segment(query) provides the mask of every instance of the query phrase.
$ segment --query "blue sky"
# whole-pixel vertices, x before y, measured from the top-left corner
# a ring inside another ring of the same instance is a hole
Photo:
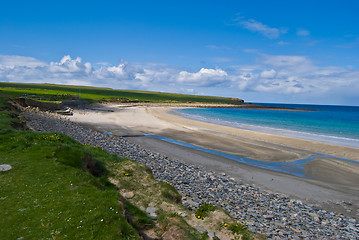
[[[254,102],[280,102],[359,105],[359,13],[359,3],[355,1],[305,1],[193,1],[66,1],[2,1],[0,12],[0,81],[15,82],[40,82],[102,86],[125,89],[137,89],[235,97]]]

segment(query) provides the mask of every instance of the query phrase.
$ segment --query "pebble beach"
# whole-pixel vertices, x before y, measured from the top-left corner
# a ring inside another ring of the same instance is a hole
[[[299,200],[292,199],[283,194],[270,192],[242,181],[237,181],[224,173],[219,173],[205,170],[203,166],[190,165],[177,161],[166,156],[149,150],[130,142],[126,138],[89,129],[63,118],[55,114],[30,110],[24,112],[29,127],[35,131],[56,132],[65,134],[80,142],[99,147],[108,152],[122,157],[131,159],[141,164],[145,164],[152,169],[154,177],[160,181],[168,182],[181,193],[183,204],[193,209],[206,202],[223,208],[236,220],[246,223],[249,229],[255,232],[262,233],[270,239],[359,239],[359,224],[356,219],[347,217],[340,213],[327,211],[313,204],[306,204]]]

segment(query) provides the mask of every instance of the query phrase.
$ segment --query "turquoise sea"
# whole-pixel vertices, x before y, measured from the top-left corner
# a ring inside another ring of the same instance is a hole
[[[201,108],[183,109],[174,110],[175,112],[187,118],[239,128],[253,130],[311,140],[359,148],[359,106],[341,106],[319,105],[283,104],[261,103],[255,103],[260,105],[278,107],[306,109],[315,110],[313,111],[292,111],[270,110],[240,109]]]

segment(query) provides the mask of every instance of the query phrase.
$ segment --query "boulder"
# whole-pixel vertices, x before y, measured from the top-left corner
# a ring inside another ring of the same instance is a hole
[[[1,165],[0,166],[0,171],[7,171],[12,169],[11,165],[7,164],[3,164]]]
[[[133,198],[135,194],[132,192],[128,192],[124,193],[124,198],[128,199],[132,199]]]

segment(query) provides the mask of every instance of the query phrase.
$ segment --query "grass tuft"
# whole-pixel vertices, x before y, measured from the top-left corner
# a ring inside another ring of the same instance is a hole
[[[195,216],[199,219],[203,219],[208,216],[208,213],[212,211],[215,211],[216,207],[214,205],[205,203],[206,204],[201,205],[195,212]]]
[[[162,183],[161,186],[162,190],[161,191],[161,195],[166,199],[170,201],[170,202],[181,203],[182,197],[175,188],[168,183],[166,182],[167,183]]]

